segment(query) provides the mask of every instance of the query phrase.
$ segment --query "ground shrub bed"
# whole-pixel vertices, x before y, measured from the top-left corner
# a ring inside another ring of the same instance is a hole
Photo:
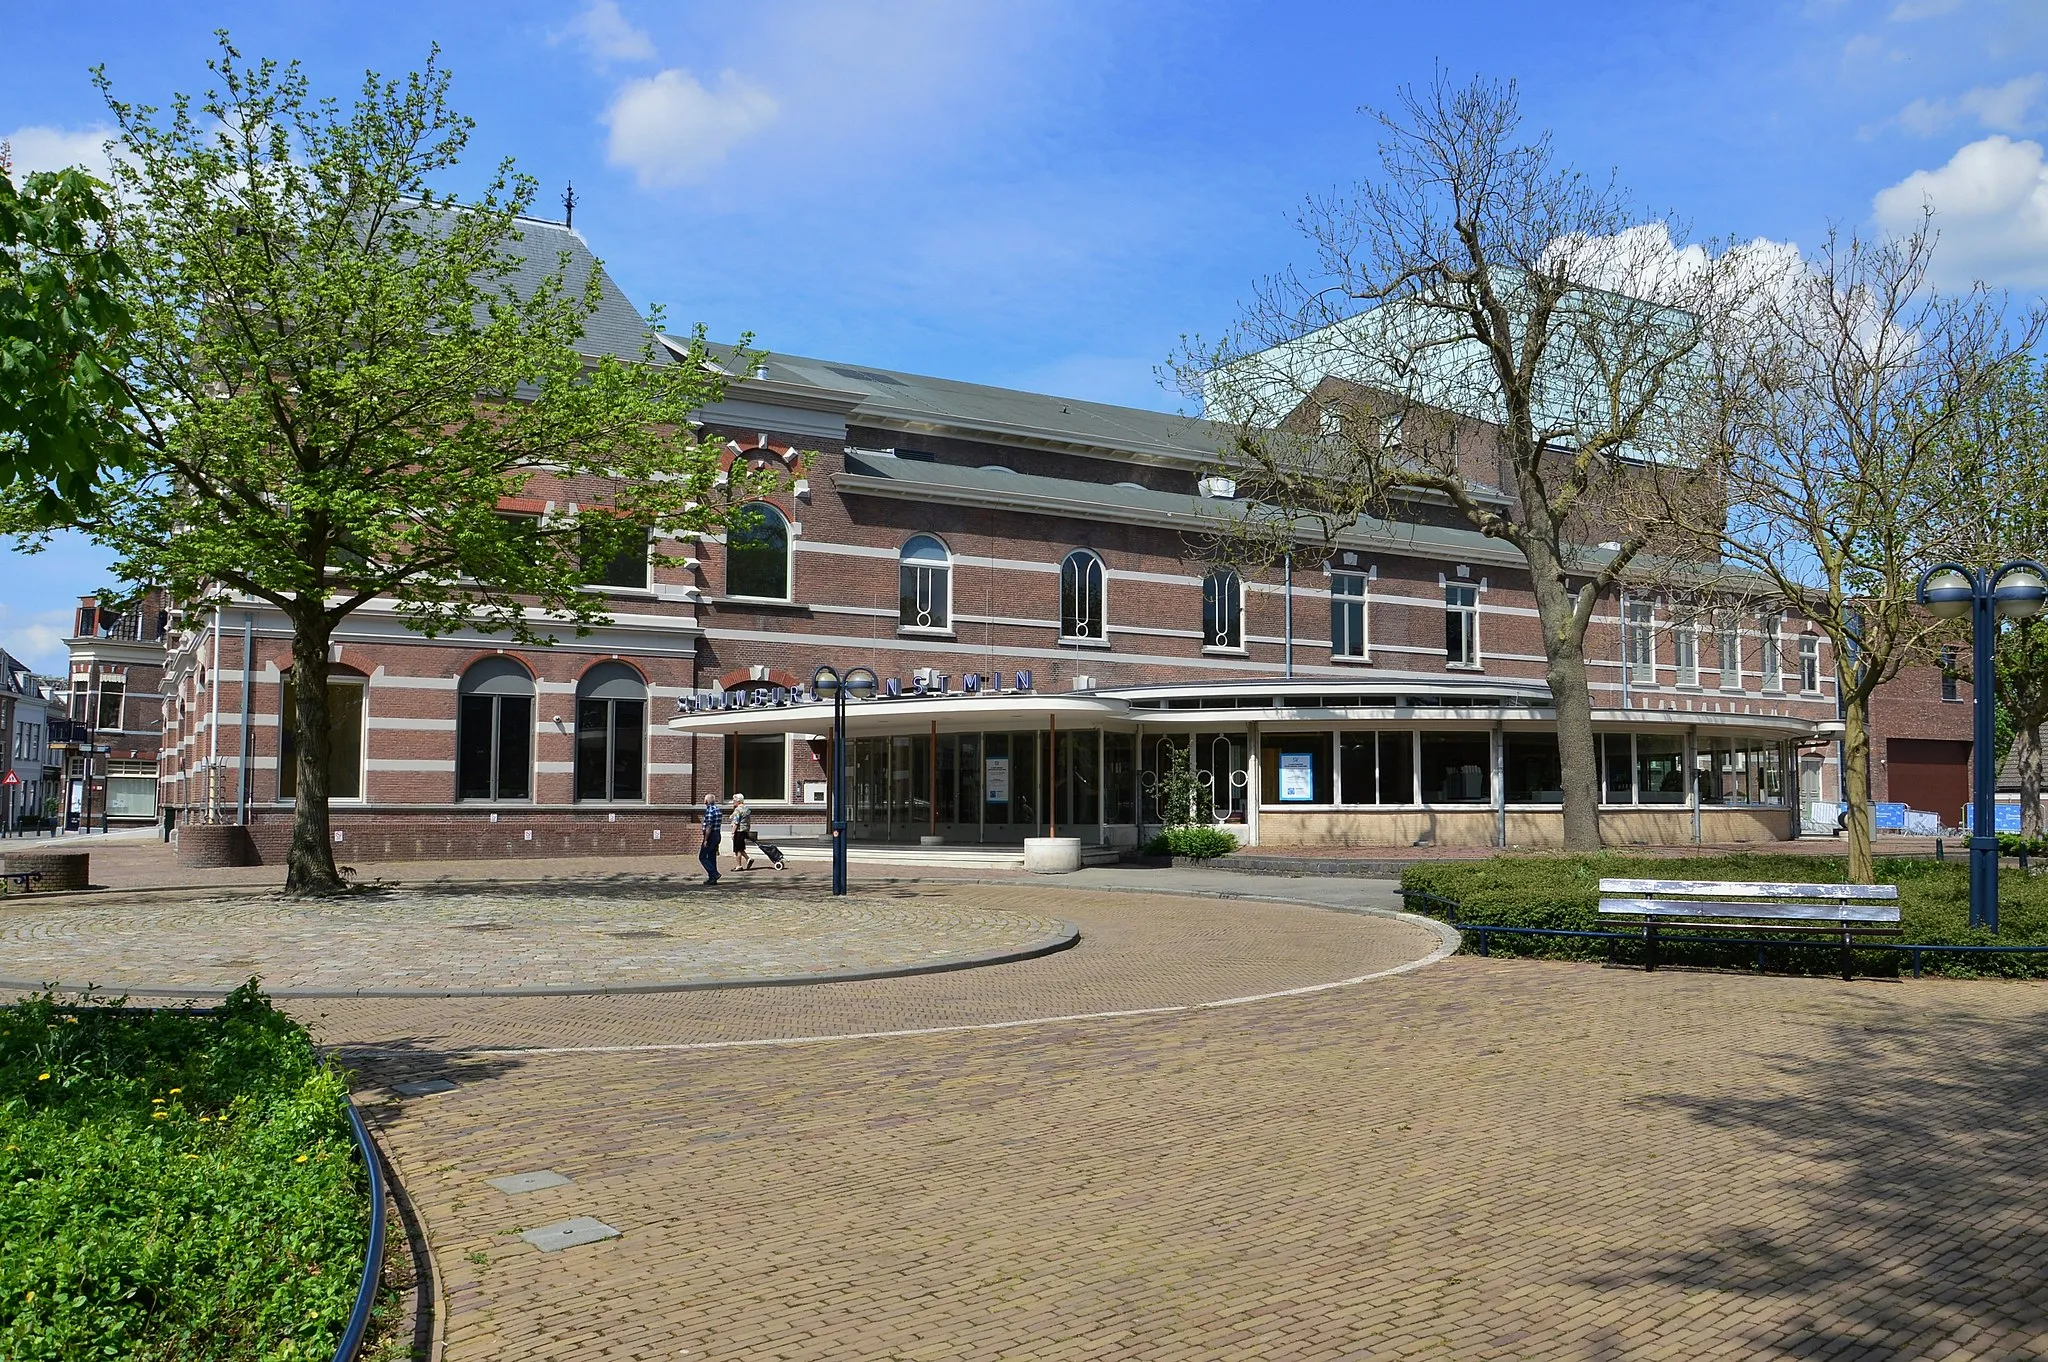
[[[46,994],[0,1010],[0,1357],[27,1360],[323,1358],[331,1356],[354,1303],[368,1241],[368,1187],[348,1126],[344,1081],[314,1050],[306,1033],[251,986],[238,991],[217,1014],[158,1012],[96,1004],[70,1007]]]
[[[1587,856],[1501,856],[1476,861],[1415,864],[1403,872],[1402,887],[1456,902],[1456,909],[1411,898],[1415,910],[1454,921],[1564,930],[1636,930],[1601,920],[1597,910],[1600,878],[1844,882],[1847,863],[1841,858],[1762,854],[1740,854],[1689,858],[1639,857],[1606,853]],[[1968,876],[1965,862],[1897,858],[1877,861],[1876,880],[1899,885],[1902,935],[1894,940],[1904,944],[2048,946],[2048,878],[2006,868],[2000,878],[2000,931],[1998,935],[1968,927]],[[1489,938],[1489,954],[1589,960],[1607,960],[1611,944],[1618,962],[1641,963],[1640,946],[1592,939],[1502,935]],[[2011,955],[1930,953],[1922,956],[1922,972],[1961,977],[2048,977],[2048,953]],[[1669,963],[1754,968],[1754,947],[1671,944],[1660,947],[1660,958]],[[1837,950],[1808,947],[1768,950],[1767,968],[1822,975],[1840,968]],[[1855,966],[1860,973],[1886,975],[1911,970],[1910,957],[1895,951],[1856,951]],[[1680,924],[1666,924],[1665,933],[1685,934]],[[1477,939],[1469,934],[1464,951],[1477,951]]]
[[[1220,829],[1204,826],[1170,827],[1154,837],[1144,848],[1147,855],[1166,855],[1196,859],[1208,859],[1226,855],[1238,848],[1235,835]]]

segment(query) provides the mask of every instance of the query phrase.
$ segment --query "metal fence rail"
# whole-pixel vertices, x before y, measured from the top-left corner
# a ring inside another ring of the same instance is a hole
[[[349,1100],[347,1109],[352,1132],[367,1174],[371,1201],[371,1218],[366,1258],[355,1302],[345,1331],[333,1355],[334,1362],[354,1362],[368,1329],[380,1279],[385,1229],[385,1185],[377,1151],[353,1102]]]

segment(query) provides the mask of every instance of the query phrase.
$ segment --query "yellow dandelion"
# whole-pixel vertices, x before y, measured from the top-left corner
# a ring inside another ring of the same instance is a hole
[[[169,1090],[170,1095],[178,1095],[182,1093],[182,1087],[175,1087]]]
[[[164,1111],[157,1111],[153,1113],[153,1119],[167,1119],[169,1114]]]
[[[38,1075],[39,1081],[48,1081],[51,1077],[51,1072],[45,1071]]]
[[[151,1099],[154,1105],[163,1105],[165,1100],[162,1098]]]
[[[206,1123],[212,1118],[202,1115],[197,1118],[199,1123]]]
[[[308,1155],[302,1154],[296,1158],[295,1162],[302,1164],[308,1161]]]
[[[26,1302],[33,1302],[36,1294],[33,1290],[26,1292]]]

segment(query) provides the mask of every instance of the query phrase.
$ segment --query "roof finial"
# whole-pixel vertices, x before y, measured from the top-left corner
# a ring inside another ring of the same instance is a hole
[[[564,226],[573,227],[573,213],[577,202],[573,187],[573,182],[569,182],[562,200],[565,213]]]

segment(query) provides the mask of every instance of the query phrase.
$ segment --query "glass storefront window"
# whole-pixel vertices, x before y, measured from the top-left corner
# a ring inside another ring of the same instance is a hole
[[[1547,733],[1510,733],[1503,735],[1505,800],[1509,803],[1532,803],[1555,804],[1562,802],[1561,762],[1555,736]]]
[[[789,765],[785,734],[764,734],[760,735],[735,735],[727,739],[724,787],[728,798],[735,794],[744,794],[750,803],[781,802],[788,798]]]
[[[1339,786],[1336,797],[1346,806],[1394,805],[1405,806],[1414,804],[1413,732],[1403,731],[1382,732],[1345,732],[1338,735]]]
[[[1104,806],[1104,821],[1113,824],[1132,824],[1135,820],[1136,766],[1136,740],[1133,734],[1109,732],[1103,734]]]
[[[1334,803],[1330,733],[1314,733],[1264,737],[1261,747],[1261,800],[1263,805],[1328,805]]]
[[[1491,747],[1489,735],[1482,733],[1424,733],[1421,737],[1421,771],[1424,802],[1430,804],[1485,803],[1491,800]]]
[[[1684,741],[1683,737],[1639,734],[1635,736],[1637,786],[1640,802],[1671,804],[1688,802],[1683,775]]]
[[[1632,758],[1631,737],[1626,734],[1606,734],[1599,737],[1602,753],[1602,802],[1614,804],[1634,803],[1632,776]]]

